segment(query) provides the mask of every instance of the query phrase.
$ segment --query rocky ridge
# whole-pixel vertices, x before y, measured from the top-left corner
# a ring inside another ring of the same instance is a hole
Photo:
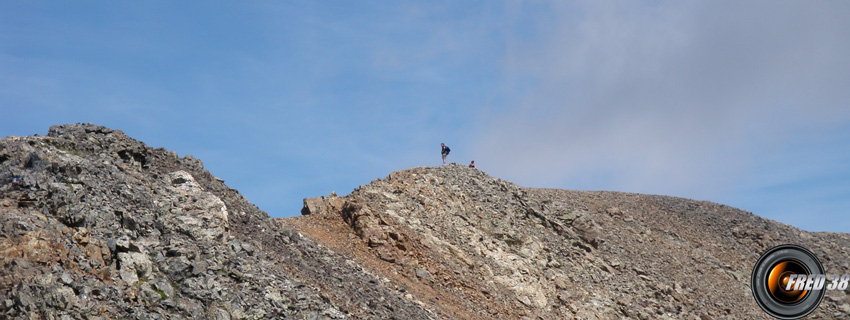
[[[750,271],[761,253],[777,244],[796,243],[813,250],[830,273],[850,273],[850,234],[805,232],[725,205],[664,196],[525,188],[464,166],[422,167],[399,171],[360,187],[348,195],[306,199],[301,218],[273,219],[203,168],[201,160],[144,145],[119,131],[89,124],[52,126],[47,136],[10,137],[0,140],[0,297],[0,318],[11,319],[620,319],[770,319],[753,301],[749,287]],[[811,319],[848,318],[850,305],[847,292],[830,291]]]
[[[248,319],[441,318],[441,314],[409,299],[394,284],[386,282],[348,259],[281,225],[206,170],[201,161],[190,156],[179,158],[175,152],[151,148],[117,130],[86,124],[51,126],[48,136],[10,137],[0,140],[0,273],[0,319]]]
[[[817,255],[829,273],[846,274],[850,269],[850,234],[810,233],[721,204],[673,197],[612,192],[595,192],[526,188],[489,176],[482,171],[455,164],[442,167],[423,167],[400,171],[361,187],[346,197],[329,196],[305,200],[304,217],[280,220],[339,252],[349,252],[391,280],[408,285],[410,294],[458,319],[771,319],[755,303],[749,286],[752,267],[764,251],[779,244],[794,243],[807,247]],[[811,319],[847,318],[850,314],[848,292],[830,291]]]

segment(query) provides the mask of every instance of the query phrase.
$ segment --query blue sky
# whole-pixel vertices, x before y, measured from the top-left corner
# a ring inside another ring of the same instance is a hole
[[[842,1],[715,1],[531,2],[509,1],[460,2],[354,1],[297,2],[219,1],[74,2],[0,1],[0,112],[4,121],[0,136],[44,134],[52,124],[90,122],[118,129],[145,143],[201,158],[207,168],[275,218],[298,215],[303,197],[342,193],[399,169],[440,164],[439,143],[453,147],[450,160],[465,164],[473,159],[486,173],[526,186],[665,194],[723,203],[811,231],[850,232],[850,59],[850,2]]]

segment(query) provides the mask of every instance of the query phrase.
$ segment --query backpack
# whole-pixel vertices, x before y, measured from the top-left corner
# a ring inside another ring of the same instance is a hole
[[[450,153],[451,149],[447,146],[445,148],[445,154],[448,155]]]

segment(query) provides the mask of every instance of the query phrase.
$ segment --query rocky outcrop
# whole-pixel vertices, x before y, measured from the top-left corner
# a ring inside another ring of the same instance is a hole
[[[152,149],[116,130],[98,126],[81,124],[51,127],[48,136],[10,137],[0,140],[0,270],[0,319],[165,319],[382,318],[441,318],[439,313],[405,298],[402,289],[377,277],[348,259],[277,223],[207,171],[200,160],[161,149]]]
[[[524,188],[464,166],[423,167],[394,172],[348,194],[305,199],[301,218],[273,219],[203,168],[201,160],[144,145],[119,131],[89,124],[53,126],[47,136],[10,137],[0,140],[0,271],[0,319],[613,319],[767,319],[753,300],[748,286],[751,269],[761,253],[776,244],[797,243],[814,251],[830,273],[850,273],[850,237],[846,234],[810,233],[719,204],[662,196]],[[831,291],[811,318],[847,318],[850,312],[847,292]]]
[[[489,176],[481,171],[458,165],[424,167],[395,172],[358,189],[345,197],[322,197],[305,201],[313,214],[280,222],[298,228],[302,233],[340,252],[350,252],[360,262],[393,281],[406,284],[411,295],[453,318],[478,319],[760,319],[769,318],[756,304],[749,289],[750,273],[760,255],[770,247],[792,242],[811,248],[831,273],[848,273],[850,236],[846,234],[810,233],[724,205],[671,197],[609,192],[589,192],[525,188]],[[812,318],[848,318],[848,294],[832,290]]]

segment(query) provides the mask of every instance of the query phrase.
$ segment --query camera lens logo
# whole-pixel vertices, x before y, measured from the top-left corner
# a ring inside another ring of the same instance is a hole
[[[755,265],[752,275],[751,286],[755,300],[764,311],[774,317],[781,319],[798,319],[807,315],[814,311],[823,299],[825,291],[822,284],[825,280],[823,267],[819,261],[809,250],[797,245],[782,245],[773,248],[764,253]]]

